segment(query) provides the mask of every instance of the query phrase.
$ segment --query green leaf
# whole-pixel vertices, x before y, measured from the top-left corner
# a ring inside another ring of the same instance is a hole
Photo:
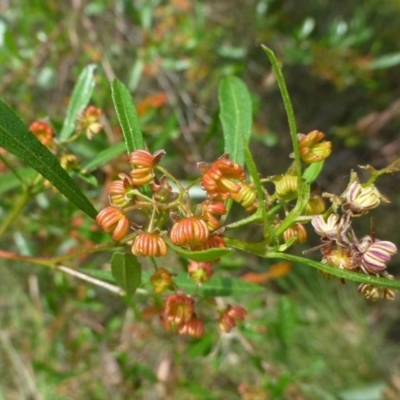
[[[122,288],[128,296],[132,296],[141,283],[141,266],[136,257],[131,254],[126,254],[117,252],[112,255],[111,261],[111,268],[112,274],[118,286]]]
[[[112,84],[112,96],[118,119],[122,129],[126,147],[128,154],[138,149],[144,149],[144,145],[143,136],[140,127],[139,121],[136,110],[132,101],[132,98],[130,93],[126,86],[121,82],[119,80],[115,79]]]
[[[219,86],[219,90],[220,118],[223,130],[224,138],[224,145],[225,153],[229,153],[230,159],[242,166],[244,161],[243,148],[243,137],[249,140],[251,134],[252,122],[252,104],[250,95],[246,86],[243,81],[236,77],[231,76],[223,79]]]
[[[95,83],[93,77],[93,73],[96,67],[96,64],[91,64],[83,69],[74,88],[63,125],[60,134],[60,141],[66,141],[74,131],[76,122],[79,116],[79,113],[84,110],[91,98]]]
[[[302,176],[308,184],[310,184],[316,180],[321,172],[323,168],[325,160],[318,162],[309,165],[304,171]]]
[[[116,157],[124,152],[125,148],[125,144],[121,142],[110,147],[104,150],[99,152],[94,158],[82,166],[81,170],[85,172],[89,172],[94,170],[99,167],[105,165],[109,161]]]
[[[28,130],[20,119],[0,100],[0,146],[1,146],[21,159],[37,171],[46,179],[51,183],[67,198],[80,209],[94,219],[97,215],[97,211],[64,169],[60,165],[58,159]]]
[[[228,248],[212,248],[207,250],[197,251],[193,251],[187,250],[178,246],[173,245],[170,240],[166,239],[168,246],[174,250],[178,254],[191,260],[202,262],[206,262],[211,261],[232,253],[232,249]]]

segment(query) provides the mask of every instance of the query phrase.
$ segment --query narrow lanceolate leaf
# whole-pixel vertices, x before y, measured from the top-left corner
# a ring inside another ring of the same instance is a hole
[[[193,251],[187,250],[181,247],[173,245],[171,241],[167,240],[168,246],[172,249],[178,254],[191,260],[199,262],[205,262],[215,260],[231,253],[232,253],[232,249],[228,248],[213,248],[206,250],[197,251]]]
[[[25,162],[37,171],[60,191],[67,198],[80,209],[93,218],[97,216],[97,211],[64,169],[60,165],[58,159],[30,132],[19,118],[4,103],[0,101],[0,146],[12,153]]]
[[[88,104],[92,95],[95,83],[93,77],[93,73],[96,67],[96,64],[91,64],[83,69],[74,88],[69,104],[64,122],[59,137],[60,141],[66,141],[71,136],[75,129],[75,125],[80,113],[83,111]]]
[[[223,79],[219,86],[220,119],[222,124],[224,139],[224,144],[225,152],[230,154],[230,159],[242,165],[244,161],[243,148],[243,136],[248,140],[250,138],[252,125],[252,109],[251,98],[247,88],[243,81],[236,77],[231,76]]]
[[[140,128],[138,116],[132,100],[131,94],[125,85],[118,80],[114,80],[112,84],[112,97],[117,114],[123,133],[128,154],[138,149],[144,149],[144,145],[143,136]]]
[[[113,254],[111,261],[111,268],[112,274],[116,282],[125,292],[129,296],[133,295],[141,283],[141,266],[136,257],[131,254],[126,254],[117,252]]]

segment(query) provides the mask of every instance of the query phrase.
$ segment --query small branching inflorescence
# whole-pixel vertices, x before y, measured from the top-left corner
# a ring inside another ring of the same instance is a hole
[[[113,99],[128,151],[128,161],[123,172],[117,172],[107,190],[109,204],[98,213],[68,173],[75,173],[87,179],[86,171],[104,164],[112,158],[113,151],[104,153],[81,169],[75,155],[68,150],[68,145],[84,133],[90,139],[101,130],[102,111],[94,106],[86,107],[90,97],[90,90],[75,91],[63,127],[58,135],[46,121],[35,121],[28,132],[21,121],[0,101],[0,111],[4,117],[0,123],[0,145],[26,162],[39,172],[38,178],[26,187],[22,198],[10,215],[0,226],[0,236],[16,218],[31,196],[45,190],[51,185],[62,193],[75,205],[96,221],[101,228],[113,238],[111,242],[51,258],[29,257],[2,251],[2,257],[27,261],[61,270],[107,288],[128,298],[141,286],[142,292],[163,298],[159,314],[161,323],[166,330],[199,338],[204,334],[207,322],[213,322],[223,332],[229,332],[246,317],[247,311],[240,305],[223,304],[217,297],[236,294],[234,287],[245,288],[248,294],[260,289],[256,284],[230,276],[219,277],[218,261],[234,249],[265,258],[286,260],[283,270],[288,271],[288,261],[293,261],[316,268],[326,276],[359,282],[358,292],[370,300],[393,299],[395,290],[400,289],[400,283],[386,271],[388,262],[398,249],[392,242],[376,238],[373,222],[369,234],[360,238],[356,234],[352,223],[387,201],[376,188],[375,181],[382,175],[399,171],[399,159],[381,171],[367,165],[370,178],[362,184],[356,173],[352,173],[346,188],[341,194],[323,193],[311,189],[332,150],[332,144],[321,131],[314,130],[306,134],[298,134],[289,95],[277,61],[271,50],[264,49],[269,57],[279,85],[287,114],[293,150],[292,161],[283,174],[261,177],[249,148],[252,115],[250,105],[251,99],[243,82],[233,77],[225,78],[220,88],[221,117],[226,151],[213,162],[198,162],[198,177],[189,183],[182,181],[162,166],[165,150],[147,151],[137,117],[127,88],[117,80],[112,85]],[[121,247],[126,249],[125,253],[115,252],[111,260],[112,279],[120,288],[59,264],[66,259]],[[290,254],[286,251],[298,243],[308,243],[307,226],[312,227],[321,240],[321,244],[303,253],[318,249],[322,254],[321,262]],[[234,232],[248,226],[257,226],[258,236],[250,242],[239,239]],[[89,66],[83,73],[78,86],[92,87],[94,66]],[[142,266],[136,257],[147,257],[153,270],[142,278]],[[184,260],[184,277],[173,254]],[[201,189],[202,198],[191,196],[193,188]],[[244,105],[239,100],[247,99]]]

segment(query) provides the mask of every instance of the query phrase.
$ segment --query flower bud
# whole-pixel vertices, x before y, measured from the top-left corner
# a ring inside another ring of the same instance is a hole
[[[47,147],[51,145],[54,137],[54,132],[50,125],[45,122],[41,121],[35,121],[30,124],[29,129],[37,138],[43,145],[47,146]]]
[[[296,198],[298,194],[298,180],[297,176],[289,175],[284,175],[275,181],[275,187],[276,193],[279,197],[284,199],[286,200],[290,200]]]
[[[207,191],[208,195],[213,198],[217,198],[225,200],[231,198],[232,194],[238,193],[240,190],[240,186],[231,180],[236,180],[243,181],[245,178],[244,170],[240,165],[230,160],[228,154],[225,154],[219,158],[210,166],[204,163],[198,163],[198,167],[203,176],[202,183],[203,189]]]
[[[308,200],[305,210],[305,214],[308,215],[317,215],[325,213],[326,207],[325,201],[322,197],[318,195],[312,195]]]
[[[391,289],[383,288],[375,286],[370,284],[365,283],[361,283],[358,288],[358,292],[363,295],[369,300],[374,302],[380,298],[392,300],[395,298],[395,291]]]
[[[361,259],[361,268],[365,273],[374,275],[382,273],[386,269],[386,265],[390,260],[392,255],[397,254],[397,248],[392,242],[388,241],[381,241],[377,240],[373,241],[370,236],[365,236],[360,242],[357,247],[362,252]]]
[[[194,280],[195,282],[199,284],[207,282],[210,279],[213,274],[213,267],[211,262],[204,262],[190,261],[189,265],[188,266],[188,271],[190,278]]]
[[[89,140],[94,136],[92,135],[99,133],[102,129],[102,125],[100,121],[100,118],[102,114],[102,110],[92,105],[87,107],[80,117],[77,123],[77,127],[78,131],[84,131],[86,134]]]
[[[178,326],[182,324],[190,321],[194,313],[194,302],[193,298],[183,293],[179,293],[172,295],[168,296],[165,303],[164,313],[163,314],[166,319],[171,323]]]
[[[231,306],[229,305],[220,316],[219,321],[219,327],[221,331],[227,333],[231,331],[236,325],[236,321],[242,321],[247,313],[247,312],[243,307],[237,306]]]
[[[178,332],[181,335],[189,335],[193,337],[198,338],[202,337],[204,334],[204,325],[203,321],[199,319],[196,315],[197,314],[193,314],[192,318],[187,322],[184,323],[179,327]]]
[[[120,179],[112,182],[109,187],[108,192],[110,199],[113,205],[121,207],[125,207],[130,203],[134,196],[128,193],[133,187],[131,180],[129,176],[121,173],[119,175]]]
[[[299,135],[299,149],[301,158],[305,163],[309,164],[318,162],[323,160],[327,158],[331,153],[331,142],[327,141],[322,141],[325,135],[319,131],[315,130],[305,135]]]
[[[77,168],[78,166],[78,161],[77,157],[73,154],[68,153],[63,155],[62,155],[60,159],[60,165],[67,171],[71,171]]]
[[[137,256],[144,256],[157,257],[164,256],[168,253],[168,248],[166,242],[161,236],[159,232],[148,233],[146,232],[140,232],[135,238],[132,247],[132,253]]]
[[[130,228],[130,221],[119,207],[110,206],[100,211],[96,218],[96,220],[103,229],[108,233],[112,232],[112,236],[114,240],[121,241],[127,234]]]
[[[226,212],[226,207],[224,203],[220,202],[215,202],[211,200],[206,200],[201,203],[200,207],[202,212],[202,218],[207,224],[207,226],[210,231],[214,231],[220,227],[220,222],[211,214],[224,215]]]
[[[154,289],[155,294],[156,293],[161,293],[169,289],[173,290],[175,286],[172,276],[169,272],[169,271],[164,268],[158,268],[156,272],[150,277],[150,282]]]
[[[172,227],[170,234],[170,238],[173,243],[185,247],[195,247],[200,245],[206,242],[209,236],[209,231],[206,222],[198,217],[193,216],[189,217],[183,218],[175,223]]]
[[[148,183],[153,179],[154,175],[153,167],[160,161],[165,154],[165,150],[160,150],[152,154],[147,151],[143,150],[136,150],[130,154],[129,159],[130,164],[135,168],[130,172],[131,177],[132,185],[140,186],[144,185]]]
[[[375,186],[362,187],[362,186],[358,181],[354,181],[350,186],[348,190],[346,198],[346,202],[343,206],[343,210],[350,210],[353,216],[365,214],[368,211],[379,206],[381,196],[379,192]]]
[[[334,241],[337,237],[340,226],[339,221],[339,214],[331,214],[326,222],[325,221],[322,215],[317,215],[312,218],[311,223],[315,230],[317,234],[323,237]]]
[[[257,193],[255,189],[251,187],[245,182],[239,182],[240,189],[238,193],[232,193],[232,199],[238,203],[243,207],[250,213],[256,211],[257,207]]]
[[[304,225],[300,224],[301,223],[296,223],[285,231],[283,234],[283,237],[286,243],[290,239],[294,237],[296,238],[293,243],[293,244],[298,243],[305,243],[307,240],[307,233],[305,228]]]

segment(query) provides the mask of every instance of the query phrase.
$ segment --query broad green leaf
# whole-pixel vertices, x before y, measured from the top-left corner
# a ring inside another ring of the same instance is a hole
[[[84,110],[91,98],[95,83],[93,77],[93,73],[96,67],[96,64],[91,64],[83,69],[74,88],[69,104],[66,115],[59,137],[60,141],[66,141],[74,131],[76,122],[79,116],[79,113]]]
[[[141,283],[141,266],[136,257],[131,254],[126,254],[117,252],[112,255],[111,261],[111,268],[112,274],[118,286],[122,288],[128,296],[132,296]]]
[[[284,346],[290,346],[293,340],[295,334],[296,320],[296,315],[295,306],[293,302],[289,297],[285,296],[280,296],[278,303],[278,328],[279,334],[281,341]]]
[[[323,168],[324,164],[325,160],[318,162],[309,165],[303,172],[303,177],[308,184],[310,184],[316,180],[321,172]]]
[[[18,157],[37,171],[46,179],[51,183],[67,198],[80,209],[94,219],[97,215],[97,211],[64,169],[60,165],[58,159],[28,130],[20,119],[0,100],[0,146],[4,148]]]
[[[243,137],[249,140],[251,134],[252,122],[252,106],[251,97],[246,86],[243,81],[236,77],[232,76],[222,79],[219,87],[220,120],[222,125],[224,138],[224,151],[230,155],[230,159],[242,165],[244,161],[243,148]]]
[[[144,145],[143,136],[140,127],[139,121],[136,110],[134,106],[130,92],[123,83],[116,79],[112,82],[112,96],[118,119],[122,129],[126,147],[128,154],[138,149],[144,149]]]
[[[212,248],[207,250],[197,251],[193,251],[187,250],[178,246],[173,245],[170,240],[167,240],[168,246],[174,250],[178,254],[192,260],[200,262],[205,262],[214,260],[220,258],[225,255],[232,253],[232,249],[228,248]]]
[[[125,144],[121,142],[110,147],[104,150],[99,152],[94,158],[82,166],[81,169],[85,172],[89,172],[94,170],[99,167],[105,165],[109,161],[116,157],[124,152],[125,148]]]

